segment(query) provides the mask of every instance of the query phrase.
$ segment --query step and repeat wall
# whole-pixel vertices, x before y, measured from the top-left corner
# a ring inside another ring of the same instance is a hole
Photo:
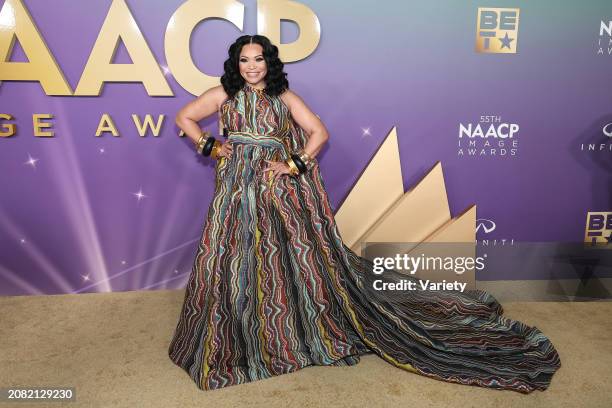
[[[188,278],[214,188],[214,162],[198,156],[173,120],[179,108],[219,82],[229,46],[241,34],[262,34],[278,45],[291,88],[319,116],[329,131],[330,140],[318,157],[331,204],[337,209],[390,132],[396,132],[405,191],[415,185],[434,164],[441,162],[452,217],[475,203],[477,209],[476,238],[489,244],[511,245],[517,242],[609,242],[612,223],[612,4],[609,0],[571,1],[408,1],[158,0],[0,0],[0,195],[0,295],[26,295],[182,288]],[[201,128],[219,133],[217,115],[201,120]]]

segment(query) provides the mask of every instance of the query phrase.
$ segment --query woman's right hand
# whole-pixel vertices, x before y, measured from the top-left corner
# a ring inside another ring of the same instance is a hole
[[[220,157],[224,157],[229,159],[231,156],[233,151],[233,147],[231,143],[229,141],[225,141],[219,150],[219,155]]]

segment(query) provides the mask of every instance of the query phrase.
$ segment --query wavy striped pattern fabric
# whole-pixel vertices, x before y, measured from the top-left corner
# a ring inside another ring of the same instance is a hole
[[[482,291],[411,291],[396,301],[373,296],[367,286],[373,264],[351,251],[342,241],[317,163],[306,173],[296,177],[284,176],[273,182],[263,170],[268,164],[265,160],[283,160],[306,144],[307,135],[296,123],[280,97],[271,96],[246,84],[241,91],[222,105],[222,119],[234,147],[231,159],[221,158],[216,165],[215,191],[204,225],[177,325],[169,347],[169,356],[174,363],[183,368],[202,390],[217,389],[292,372],[311,365],[355,366],[363,354],[374,353],[398,368],[443,381],[529,393],[547,388],[560,363],[559,355],[548,338],[536,328],[504,317],[502,307],[490,293]],[[402,279],[419,280],[403,274]]]

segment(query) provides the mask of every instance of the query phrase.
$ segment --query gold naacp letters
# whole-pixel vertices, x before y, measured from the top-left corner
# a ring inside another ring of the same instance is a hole
[[[218,0],[212,1],[188,0],[181,4],[171,17],[166,28],[164,44],[167,67],[159,65],[125,0],[113,0],[74,92],[46,43],[43,36],[22,0],[5,0],[0,13],[0,87],[3,81],[39,81],[46,95],[63,96],[99,96],[105,82],[141,82],[149,96],[174,96],[167,80],[167,74],[171,73],[180,85],[191,94],[199,95],[208,89],[219,84],[219,77],[203,73],[194,64],[190,51],[190,39],[192,31],[202,21],[209,19],[224,19],[243,31],[244,5],[237,0]],[[279,49],[279,56],[285,63],[297,61],[308,57],[316,48],[320,40],[321,30],[318,18],[310,8],[298,2],[287,0],[257,0],[257,24],[259,33],[268,37]],[[298,25],[300,37],[292,43],[280,44],[280,20],[291,20]],[[112,62],[121,39],[133,63],[121,64]],[[28,62],[9,62],[16,40],[20,41]],[[54,2],[47,2],[50,8]]]
[[[136,130],[140,137],[147,137],[149,134],[155,137],[159,136],[166,116],[165,114],[158,114],[156,120],[152,114],[145,114],[143,120],[138,114],[130,114]],[[37,137],[54,137],[55,133],[53,129],[53,114],[47,113],[33,113],[32,117],[33,135]],[[106,133],[119,138],[120,134],[110,114],[104,112],[101,116],[96,129],[95,136],[102,136]],[[15,118],[10,114],[4,113],[0,113],[0,137],[11,137],[16,135],[18,128],[17,124],[12,122]]]

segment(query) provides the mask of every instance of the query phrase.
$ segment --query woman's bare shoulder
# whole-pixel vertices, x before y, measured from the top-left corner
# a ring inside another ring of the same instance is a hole
[[[210,88],[208,92],[210,92],[211,96],[213,96],[217,104],[218,109],[219,108],[227,101],[229,97],[225,91],[224,87],[221,85],[219,85],[212,88]]]
[[[280,97],[287,107],[291,110],[293,107],[302,105],[304,103],[303,100],[298,94],[291,90],[287,88],[284,92],[280,94]]]

